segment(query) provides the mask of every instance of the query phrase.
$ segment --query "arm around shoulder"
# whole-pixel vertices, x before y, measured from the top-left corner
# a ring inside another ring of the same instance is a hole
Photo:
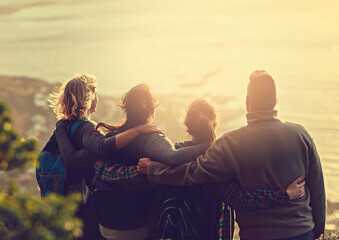
[[[95,126],[96,126],[93,122],[89,121],[86,121],[88,122],[83,123],[81,127],[80,126],[79,131],[76,131],[76,137],[80,138],[81,141],[84,147],[92,153],[96,155],[101,157],[105,157],[109,156],[117,151],[116,146],[116,137],[115,135],[108,137],[107,137],[101,133],[95,130]]]
[[[163,134],[155,134],[150,138],[148,139],[148,143],[146,144],[146,148],[144,153],[146,157],[148,157],[155,161],[159,162],[173,166],[182,164],[193,161],[200,155],[203,154],[210,145],[207,143],[179,149],[175,149],[173,143]]]
[[[161,131],[157,126],[153,125],[140,125],[135,127],[134,127],[116,135],[116,149],[119,150],[127,145],[132,141],[138,136],[141,134],[149,134],[155,132],[159,132]]]
[[[124,147],[141,134],[145,134],[160,131],[156,126],[150,125],[140,125],[136,127],[130,129],[118,134],[111,135],[108,137],[103,135],[95,130],[95,125],[89,121],[84,127],[80,133],[83,145],[90,151],[95,154],[102,157],[106,157],[116,152]]]
[[[76,150],[68,136],[66,128],[67,128],[67,125],[59,125],[61,126],[57,126],[55,133],[58,144],[59,150],[61,154],[64,163],[66,167],[85,167],[92,166],[98,158],[96,155],[92,154],[88,151],[86,149]]]
[[[227,141],[218,138],[206,152],[204,155],[200,155],[196,160],[177,166],[168,166],[158,162],[152,161],[148,170],[148,178],[150,182],[169,185],[184,186],[195,185],[210,182],[222,182],[232,178],[234,174],[232,166],[229,159],[231,155],[227,146]]]

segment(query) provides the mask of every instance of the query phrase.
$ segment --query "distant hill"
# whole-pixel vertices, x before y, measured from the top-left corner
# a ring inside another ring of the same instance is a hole
[[[50,84],[45,81],[41,80],[23,77],[16,77],[0,76],[0,101],[4,101],[10,106],[15,127],[21,136],[26,137],[36,137],[41,147],[48,139],[55,127],[56,119],[55,115],[49,105],[48,101],[50,93],[56,90],[58,84]],[[181,95],[170,93],[165,95],[157,96],[160,104],[161,105],[157,108],[155,122],[165,131],[172,141],[177,141],[186,139],[187,135],[183,126],[180,116],[184,115],[184,111],[187,103],[198,96],[190,95]],[[108,123],[117,123],[122,121],[123,116],[122,112],[115,104],[122,96],[103,96],[99,94],[99,104],[97,112],[92,116],[93,120],[98,122],[101,121]],[[212,98],[220,107],[222,111],[220,122],[219,133],[228,130],[228,122],[242,114],[242,110],[227,111],[230,98],[222,96],[213,96]]]
[[[55,121],[52,110],[48,106],[47,99],[49,93],[57,86],[52,85],[40,80],[21,77],[12,77],[0,76],[0,100],[5,101],[10,106],[15,127],[21,136],[26,137],[31,137],[33,136],[42,141],[46,141]]]

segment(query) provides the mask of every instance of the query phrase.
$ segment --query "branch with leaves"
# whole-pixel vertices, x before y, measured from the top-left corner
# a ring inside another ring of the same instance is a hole
[[[13,240],[19,239],[32,240],[52,240],[61,239],[70,240],[82,235],[82,224],[81,220],[75,216],[81,196],[76,194],[68,196],[63,196],[52,194],[47,197],[42,199],[20,191],[20,187],[14,180],[10,180],[8,186],[0,190],[0,239]],[[33,165],[34,160],[37,156],[36,149],[36,141],[32,139],[26,140],[20,137],[16,132],[13,126],[8,106],[4,103],[0,103],[0,171],[5,172],[17,169],[23,169]]]

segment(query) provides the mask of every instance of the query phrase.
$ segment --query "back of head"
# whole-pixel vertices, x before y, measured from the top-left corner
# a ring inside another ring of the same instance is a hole
[[[126,117],[125,123],[121,126],[121,130],[123,131],[141,124],[146,124],[150,122],[154,110],[158,105],[157,101],[152,92],[150,88],[147,84],[139,84],[134,87],[130,89],[127,93],[122,96],[122,102],[118,105],[125,111]]]
[[[187,107],[186,111],[186,115],[184,123],[186,125],[188,133],[192,136],[192,139],[195,144],[207,142],[213,142],[216,137],[215,133],[215,129],[218,123],[218,111],[208,98],[204,97],[201,97],[196,99]]]
[[[260,111],[273,110],[277,102],[277,94],[275,82],[271,75],[269,75],[266,71],[262,70],[255,70],[250,76],[250,81],[248,85],[247,92],[247,105],[248,111]]]
[[[56,114],[58,119],[67,118],[65,119],[73,120],[84,119],[88,118],[88,111],[91,107],[91,104],[95,97],[97,90],[97,83],[95,75],[85,74],[79,74],[70,79],[62,84],[62,85],[57,92],[51,94],[50,105],[53,109]]]

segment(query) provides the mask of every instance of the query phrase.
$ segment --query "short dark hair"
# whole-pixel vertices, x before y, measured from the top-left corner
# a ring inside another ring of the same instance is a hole
[[[277,102],[277,94],[275,82],[272,76],[264,70],[257,70],[250,74],[249,80],[250,79],[247,90],[247,95],[252,109],[256,111],[273,110]]]

